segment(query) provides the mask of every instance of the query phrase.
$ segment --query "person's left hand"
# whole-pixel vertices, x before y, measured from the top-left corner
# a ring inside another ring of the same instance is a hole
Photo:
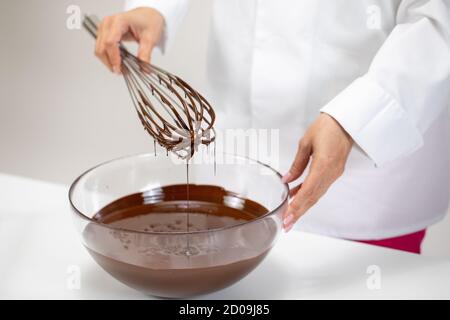
[[[297,153],[294,161],[288,173],[283,176],[283,182],[288,183],[293,181],[300,177],[311,160],[309,172],[303,183],[294,188],[290,192],[290,196],[293,197],[284,216],[283,227],[287,233],[299,218],[323,196],[327,190],[343,173],[348,156],[353,144],[353,140],[337,121],[327,114],[321,113],[319,116],[308,129],[299,143]]]

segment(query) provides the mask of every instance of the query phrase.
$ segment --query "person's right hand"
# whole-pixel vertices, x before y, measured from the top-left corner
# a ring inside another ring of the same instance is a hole
[[[158,11],[147,7],[141,7],[129,11],[105,17],[98,28],[95,52],[96,55],[113,73],[120,74],[121,59],[120,52],[118,45],[121,40],[133,40],[139,43],[138,58],[149,63],[153,47],[160,41],[164,26],[164,19]]]

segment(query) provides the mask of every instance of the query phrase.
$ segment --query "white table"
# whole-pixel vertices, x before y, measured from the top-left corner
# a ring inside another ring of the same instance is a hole
[[[352,242],[292,231],[288,234],[284,234],[264,262],[246,278],[229,288],[200,298],[221,299],[321,299],[347,298],[366,299],[417,298],[450,298],[450,260],[430,258]],[[146,299],[150,298],[120,283],[103,271],[91,258],[82,245],[73,227],[66,186],[4,174],[0,174],[0,298],[15,299],[19,298],[42,299]],[[375,278],[378,271],[373,275],[367,273],[368,269],[380,271],[379,283]],[[79,270],[79,289],[75,280]]]

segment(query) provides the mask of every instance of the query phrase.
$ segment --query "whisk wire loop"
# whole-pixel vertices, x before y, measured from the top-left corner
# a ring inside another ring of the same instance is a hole
[[[215,140],[215,132],[213,127],[215,120],[215,114],[213,109],[206,99],[195,90],[186,82],[179,77],[161,68],[141,60],[127,50],[123,44],[119,43],[119,48],[122,60],[121,69],[126,85],[139,118],[144,128],[158,144],[173,152],[183,159],[190,159],[194,154],[200,144],[208,145]],[[92,36],[97,37],[97,19],[92,16],[85,16],[83,25]]]

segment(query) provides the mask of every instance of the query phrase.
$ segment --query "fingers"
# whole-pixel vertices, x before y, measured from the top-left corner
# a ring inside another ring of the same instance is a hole
[[[120,74],[122,62],[120,48],[120,40],[133,39],[139,41],[139,47],[138,58],[146,62],[150,62],[151,53],[154,46],[158,42],[161,37],[164,24],[164,18],[155,10],[148,8],[138,8],[133,10],[104,18],[98,29],[95,54],[111,71]]]
[[[119,43],[124,35],[128,32],[129,24],[128,26],[127,19],[122,14],[110,17],[105,17],[100,25],[98,29],[95,53],[98,58],[107,66],[110,71],[120,74],[121,58],[120,54]]]
[[[107,32],[106,31],[107,26],[110,22],[107,16],[99,25],[97,31],[97,36],[95,48],[95,54],[105,65],[110,71],[112,71],[112,67],[108,57],[106,53],[104,39]]]
[[[327,170],[327,165],[321,160],[313,160],[309,172],[304,182],[298,188],[298,190],[294,198],[289,205],[283,221],[283,226],[286,232],[288,232],[300,217],[316,203],[327,190],[329,186],[336,180],[328,175]]]
[[[106,51],[106,53],[109,59],[113,72],[117,74],[120,74],[121,59],[119,45],[123,35],[127,33],[128,29],[128,25],[124,16],[119,15],[112,18],[108,29],[104,39]]]
[[[343,174],[348,156],[351,150],[353,142],[351,138],[335,120],[328,116],[321,114],[310,127],[303,138],[300,142],[296,157],[289,172],[285,176],[283,180],[286,182],[291,182],[301,176],[306,167],[311,155],[311,163],[308,175],[301,186],[293,189],[290,193],[291,197],[294,193],[295,195],[284,215],[284,227],[286,231],[290,230],[296,221],[318,201],[325,193],[332,184]]]
[[[301,183],[295,187],[290,189],[289,192],[289,197],[291,198],[295,196],[298,191],[302,186],[302,183]]]
[[[154,45],[154,43],[150,36],[151,35],[143,35],[140,40],[138,54],[138,58],[148,63],[150,63],[151,53],[153,49]]]
[[[312,149],[310,144],[306,142],[303,138],[299,143],[296,155],[294,161],[289,170],[283,177],[282,180],[283,183],[288,183],[293,181],[300,177],[303,173],[309,161]]]

